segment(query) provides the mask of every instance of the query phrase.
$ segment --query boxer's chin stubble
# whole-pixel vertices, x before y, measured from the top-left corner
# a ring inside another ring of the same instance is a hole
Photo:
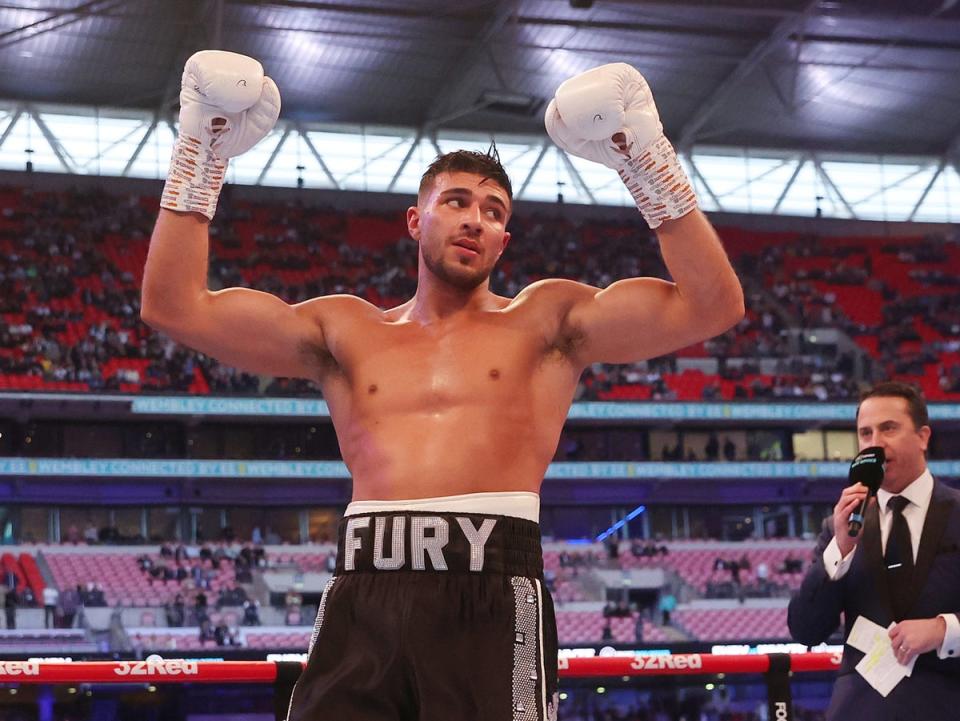
[[[490,276],[481,268],[474,268],[465,263],[460,263],[456,261],[445,261],[442,255],[435,255],[431,253],[423,253],[424,261],[429,271],[440,280],[457,289],[467,291],[472,290],[484,282]]]

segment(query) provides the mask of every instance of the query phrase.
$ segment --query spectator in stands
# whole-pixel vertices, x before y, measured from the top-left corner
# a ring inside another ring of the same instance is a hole
[[[56,627],[57,621],[58,604],[60,595],[57,589],[51,585],[45,585],[42,592],[44,608],[44,627],[48,629]]]
[[[731,579],[735,585],[739,586],[741,582],[740,577],[740,561],[733,559],[726,562],[726,567],[729,571],[731,575]]]
[[[173,627],[182,627],[186,619],[186,611],[184,599],[182,595],[178,593],[172,602],[168,602],[165,606],[165,613],[168,626]]]
[[[609,617],[605,622],[602,628],[602,633],[601,640],[605,642],[612,641],[613,639],[613,635],[611,621]]]
[[[760,561],[756,567],[756,587],[755,594],[761,597],[768,597],[773,595],[773,586],[769,579],[769,568],[766,562]]]
[[[84,608],[86,601],[86,593],[84,588],[79,583],[73,588],[73,592],[70,599],[75,599],[75,609],[73,625],[79,628],[83,627],[85,623]]]
[[[801,559],[795,557],[792,552],[788,552],[784,560],[781,570],[782,573],[793,574],[802,572],[803,568],[803,563]]]
[[[547,587],[550,592],[554,594],[556,587],[556,581],[557,577],[556,572],[551,569],[544,569],[544,580]]]
[[[28,584],[19,592],[18,601],[18,605],[28,607],[34,607],[36,604],[36,598],[32,589]]]
[[[98,543],[98,531],[95,524],[91,521],[88,521],[85,526],[83,533],[83,537],[86,543],[92,545]]]
[[[189,572],[189,576],[193,586],[198,588],[203,587],[204,580],[203,573],[203,568],[200,562],[195,559],[191,561]]]
[[[261,621],[259,615],[260,601],[249,599],[243,602],[243,610],[244,608],[242,623],[246,626],[257,626],[261,625]]]
[[[280,545],[282,542],[282,540],[278,533],[269,526],[266,526],[266,529],[264,539],[264,545]]]
[[[230,635],[230,631],[225,621],[221,619],[214,628],[214,639],[217,645],[221,647],[225,646],[232,645],[232,640]]]
[[[637,614],[634,627],[635,635],[635,639],[636,643],[643,643],[644,639],[644,625],[643,614]]]
[[[4,606],[6,626],[7,629],[16,629],[16,609],[18,604],[15,586],[11,587],[7,587],[7,591],[4,600]]]
[[[199,624],[208,618],[208,600],[206,594],[201,590],[199,590],[194,599],[194,610],[195,623]]]
[[[711,432],[704,449],[705,455],[705,459],[708,461],[715,461],[719,459],[720,445],[716,432]]]
[[[208,641],[216,641],[215,630],[209,618],[203,618],[199,624],[199,639],[202,644]]]
[[[676,608],[677,604],[676,598],[670,590],[665,590],[661,592],[658,604],[658,607],[661,614],[663,625],[670,625],[671,621],[671,615]]]
[[[90,607],[106,607],[108,604],[102,587],[99,583],[93,582],[88,582],[86,592],[83,599],[83,605]]]
[[[234,563],[234,573],[236,581],[240,583],[252,583],[253,579],[250,562],[248,560],[248,556],[241,554],[236,559]]]
[[[769,569],[768,565],[765,561],[761,561],[757,564],[756,571],[756,577],[758,581],[762,582],[766,582],[769,577]]]
[[[217,602],[218,609],[224,606],[241,606],[247,599],[247,595],[245,590],[232,582],[228,582],[221,590]]]
[[[64,542],[76,545],[79,544],[82,537],[79,529],[76,524],[72,524],[68,527]]]
[[[615,536],[611,536],[605,543],[608,559],[615,561],[619,558],[619,542]]]
[[[285,596],[284,602],[285,606],[285,621],[286,625],[300,625],[302,621],[302,612],[303,596],[296,588],[291,587]]]
[[[728,437],[726,437],[723,444],[723,453],[725,460],[732,462],[736,460],[736,447],[733,441]]]
[[[130,646],[131,654],[135,660],[142,660],[144,656],[144,644],[142,636],[140,633],[136,633],[130,640]]]

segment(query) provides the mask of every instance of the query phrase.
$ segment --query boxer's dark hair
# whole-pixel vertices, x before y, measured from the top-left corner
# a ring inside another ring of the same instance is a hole
[[[926,402],[921,393],[915,386],[897,381],[884,381],[863,392],[860,397],[860,402],[857,409],[857,417],[859,417],[860,406],[866,399],[876,397],[893,397],[902,398],[907,401],[908,411],[916,429],[930,424]]]
[[[446,172],[465,172],[478,175],[495,182],[507,192],[508,198],[512,201],[512,186],[509,178],[501,163],[495,143],[492,143],[485,153],[475,151],[463,150],[453,151],[439,156],[428,166],[421,179],[417,196],[421,198],[431,188],[437,175]]]

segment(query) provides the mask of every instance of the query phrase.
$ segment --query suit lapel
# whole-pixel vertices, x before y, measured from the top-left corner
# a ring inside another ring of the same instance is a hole
[[[912,579],[909,591],[907,609],[912,608],[920,592],[926,581],[942,536],[945,530],[952,506],[951,500],[939,492],[940,484],[935,482],[934,489],[924,522]]]

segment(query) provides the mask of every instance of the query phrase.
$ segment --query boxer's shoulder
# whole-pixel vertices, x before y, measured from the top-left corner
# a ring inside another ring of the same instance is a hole
[[[368,301],[358,296],[347,294],[332,294],[313,298],[302,302],[295,306],[299,314],[321,325],[325,331],[331,326],[338,324],[350,324],[377,323],[385,321],[385,312]]]
[[[577,303],[595,296],[599,289],[581,282],[560,278],[547,278],[533,283],[525,287],[514,299],[512,305],[532,311],[563,316]]]

